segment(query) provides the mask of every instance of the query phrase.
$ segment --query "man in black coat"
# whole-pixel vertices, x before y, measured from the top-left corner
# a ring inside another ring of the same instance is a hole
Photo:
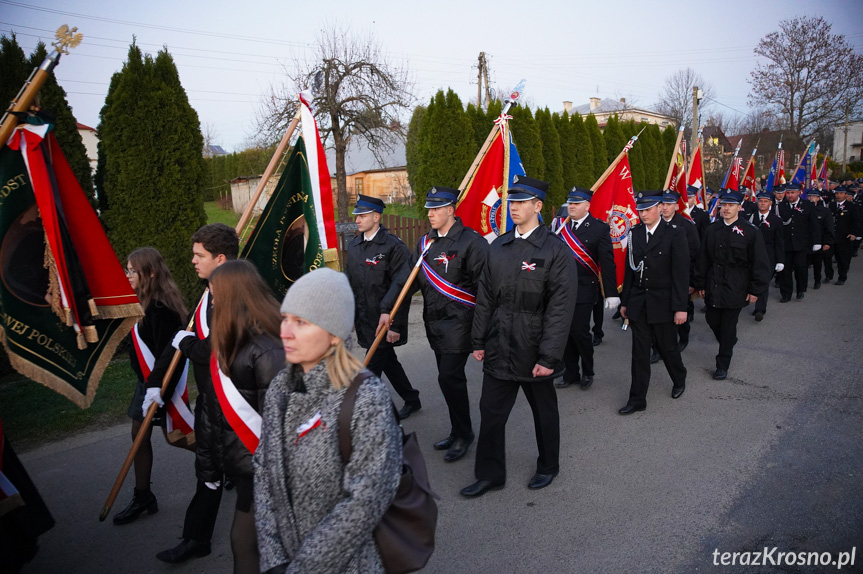
[[[688,186],[687,190],[692,206],[690,212],[691,219],[695,223],[699,238],[699,241],[703,240],[704,234],[708,225],[710,224],[710,218],[707,212],[698,200],[698,189],[694,186]],[[708,206],[713,193],[707,187],[704,192],[706,196],[706,203]]]
[[[432,229],[428,235],[421,238],[413,254],[414,263],[422,256],[423,261],[417,284],[423,295],[423,315],[428,341],[434,351],[438,370],[438,382],[448,407],[451,425],[450,433],[443,439],[434,444],[434,449],[447,451],[444,457],[445,462],[454,462],[464,457],[474,438],[472,427],[465,364],[472,349],[471,332],[479,278],[485,264],[489,244],[478,232],[465,226],[454,214],[459,190],[437,186],[429,191],[425,204]]]
[[[368,369],[379,377],[385,373],[395,391],[405,402],[398,414],[401,421],[422,408],[418,390],[413,388],[395,352],[395,347],[406,344],[410,301],[406,300],[394,318],[390,313],[411,271],[410,252],[403,242],[391,233],[380,223],[385,206],[381,199],[359,194],[355,208],[352,213],[356,218],[359,234],[348,243],[345,256],[344,271],[348,277],[355,300],[355,327],[359,345],[368,351],[379,332],[392,322],[387,333],[369,362]]]
[[[811,203],[806,201],[801,201],[799,189],[790,188],[785,191],[785,199],[777,204],[777,212],[783,223],[786,254],[785,262],[786,266],[779,278],[781,298],[779,302],[784,303],[790,301],[796,282],[797,300],[804,298],[808,283],[807,255],[812,252],[821,250],[821,228],[815,211]],[[795,277],[792,283],[792,273]]]
[[[686,235],[690,258],[689,291],[690,295],[695,292],[693,278],[695,261],[701,242],[696,226],[693,221],[678,213],[680,194],[673,190],[666,190],[662,198],[662,202],[660,207],[663,220],[673,226],[682,228]],[[687,306],[687,321],[678,327],[679,346],[681,354],[688,345],[691,323],[694,317],[694,304],[690,296]]]
[[[743,195],[736,192],[729,192],[720,198],[720,219],[713,223],[708,229],[704,244],[698,255],[695,277],[696,286],[707,305],[706,320],[719,343],[719,351],[716,357],[716,368],[712,377],[719,381],[726,378],[737,337],[737,322],[742,308],[767,294],[770,271],[769,263],[762,236],[756,227],[741,218]]]
[[[621,315],[630,321],[632,334],[631,387],[627,404],[618,411],[625,416],[646,409],[646,397],[650,380],[650,345],[655,344],[673,383],[672,398],[679,398],[684,392],[687,371],[683,364],[677,339],[677,330],[687,319],[687,305],[689,298],[689,254],[685,231],[664,221],[661,216],[660,204],[663,191],[644,191],[636,194],[637,207],[641,221],[630,230],[627,259],[621,298]]]
[[[837,263],[838,273],[836,285],[843,285],[847,279],[848,270],[850,265],[854,243],[857,237],[863,235],[863,216],[858,206],[848,199],[848,188],[839,185],[834,191],[834,200],[829,206],[834,218],[835,228],[834,247],[832,251]],[[825,258],[825,270],[828,280],[832,279],[833,275],[832,263],[829,258]]]
[[[763,190],[757,196],[757,202],[758,212],[749,216],[748,221],[757,227],[763,239],[771,273],[779,273],[784,269],[785,257],[784,234],[781,220],[772,209],[772,193]],[[768,297],[766,292],[764,296],[759,296],[755,304],[753,315],[756,321],[761,321],[766,313]]]
[[[822,249],[808,254],[808,265],[813,266],[814,288],[818,290],[821,286],[822,266],[828,281],[832,279],[833,273],[832,265],[830,261],[834,239],[834,223],[832,211],[828,207],[817,189],[809,190],[807,197],[813,206],[821,232]]]
[[[589,213],[592,190],[574,186],[568,196],[567,205],[569,221],[566,227],[561,229],[559,235],[572,252],[578,272],[570,279],[579,284],[573,319],[569,327],[569,334],[564,355],[565,371],[563,378],[554,384],[560,389],[578,383],[583,390],[590,387],[594,378],[593,343],[590,332],[590,319],[596,303],[604,300],[604,308],[617,308],[620,302],[616,285],[616,272],[609,226]],[[578,369],[580,358],[582,370]]]
[[[492,489],[502,487],[506,480],[505,449],[506,423],[521,387],[532,410],[539,454],[535,473],[528,483],[530,490],[547,487],[559,472],[560,429],[556,393],[553,381],[564,373],[563,356],[577,297],[578,284],[572,280],[577,273],[572,255],[560,239],[538,222],[548,184],[525,176],[516,176],[508,197],[509,209],[515,228],[492,242],[480,282],[472,333],[475,359],[482,361],[484,374],[480,404],[481,422],[475,468],[476,482],[460,491],[464,497],[477,497]]]

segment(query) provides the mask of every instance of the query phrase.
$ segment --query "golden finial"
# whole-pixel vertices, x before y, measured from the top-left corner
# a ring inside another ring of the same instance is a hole
[[[68,49],[76,47],[80,44],[83,38],[83,33],[77,33],[78,28],[76,27],[70,29],[65,23],[55,33],[56,42],[52,43],[52,45],[60,54],[69,54]]]

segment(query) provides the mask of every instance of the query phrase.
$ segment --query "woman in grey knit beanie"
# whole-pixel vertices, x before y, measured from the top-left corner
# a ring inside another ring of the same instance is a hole
[[[395,495],[401,473],[401,434],[394,416],[389,392],[377,377],[367,378],[359,388],[351,424],[354,450],[347,465],[342,465],[338,440],[338,416],[344,393],[363,366],[344,346],[354,320],[354,298],[345,274],[322,267],[303,276],[290,288],[282,304],[281,336],[288,366],[273,379],[265,399],[260,443],[254,458],[256,523],[262,572],[349,572],[353,573],[384,572],[372,533]]]

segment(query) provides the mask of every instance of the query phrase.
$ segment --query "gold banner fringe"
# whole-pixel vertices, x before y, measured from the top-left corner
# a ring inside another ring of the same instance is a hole
[[[89,309],[94,318],[98,317],[99,316],[99,312],[96,304],[94,300],[89,298],[88,303]]]
[[[332,248],[324,250],[323,254],[324,258],[325,266],[333,269],[337,271],[341,271],[339,263],[338,252],[336,248]]]
[[[92,325],[83,327],[83,332],[85,339],[87,343],[94,343],[98,342],[98,334],[95,326]]]
[[[78,349],[81,350],[85,350],[87,347],[87,342],[83,332],[78,332],[76,337],[76,341]]]
[[[11,351],[6,342],[5,335],[2,339],[3,344],[13,368],[22,375],[51,389],[67,398],[83,410],[91,405],[100,381],[105,369],[112,359],[118,345],[134,326],[137,320],[134,316],[124,320],[104,346],[104,349],[94,367],[90,377],[87,382],[87,395],[82,394],[75,389],[65,380],[23,358]]]
[[[99,319],[119,319],[131,317],[139,318],[144,316],[144,311],[139,303],[133,303],[131,304],[97,306],[99,317]]]
[[[196,441],[195,432],[193,431],[187,435],[184,435],[182,431],[178,429],[176,429],[167,434],[167,438],[170,445],[185,448],[194,446]]]
[[[64,323],[69,324],[68,321],[67,311],[62,308],[62,299],[60,292],[59,278],[55,262],[52,256],[46,236],[45,241],[45,251],[43,267],[48,270],[49,278],[49,288],[47,296],[51,307],[54,312]]]

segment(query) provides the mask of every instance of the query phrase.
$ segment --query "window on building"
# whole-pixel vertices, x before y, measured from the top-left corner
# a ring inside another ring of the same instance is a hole
[[[640,119],[641,123],[642,122],[648,123],[649,122],[649,118],[644,116],[643,115]]]
[[[363,179],[358,177],[359,178],[355,178],[354,189],[355,187],[355,193],[358,194],[362,194],[363,192]]]
[[[761,154],[760,153],[757,157],[757,165],[760,169],[761,168],[764,166],[764,156]]]
[[[669,122],[667,121],[663,121],[662,120],[661,125],[665,126],[669,124]]]

